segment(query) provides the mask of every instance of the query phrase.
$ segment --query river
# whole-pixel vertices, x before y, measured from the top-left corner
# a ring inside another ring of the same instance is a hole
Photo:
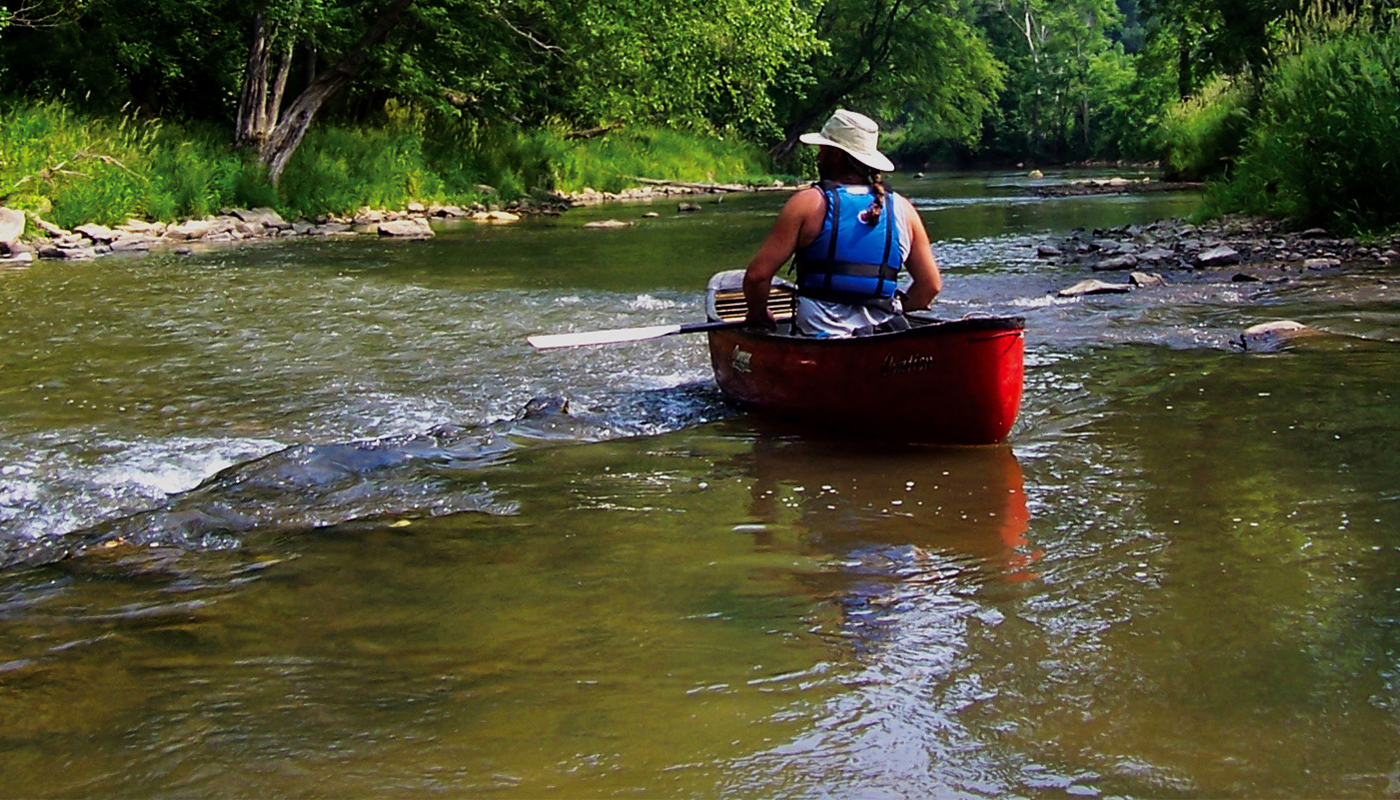
[[[1090,275],[1037,260],[1034,244],[1078,226],[1105,228],[1191,213],[1190,194],[1037,199],[1016,175],[955,173],[897,181],[922,210],[946,277],[938,315],[1013,314],[1027,318],[1027,391],[1007,446],[947,449],[870,446],[774,425],[728,406],[714,387],[702,337],[533,353],[527,334],[701,320],[705,278],[747,262],[784,197],[734,194],[682,215],[670,204],[601,206],[504,226],[442,225],[432,241],[314,240],[35,266],[0,275],[0,591],[0,797],[613,797],[769,798],[1383,796],[1400,794],[1400,322],[1400,275],[1382,266],[1273,284],[1185,280],[1135,294],[1062,299],[1052,293]],[[1247,325],[1288,317],[1337,333],[1275,355],[1245,354],[1229,343]],[[584,229],[604,217],[637,223],[622,229]]]

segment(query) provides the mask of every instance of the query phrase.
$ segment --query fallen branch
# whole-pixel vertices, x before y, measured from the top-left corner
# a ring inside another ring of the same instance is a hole
[[[752,191],[752,187],[736,184],[721,184],[688,182],[634,177],[633,180],[645,185],[661,186],[677,188],[698,192],[737,192]]]
[[[612,124],[584,130],[571,132],[564,135],[565,140],[586,139],[595,138],[603,135],[614,129],[619,129],[624,126],[620,121]]]

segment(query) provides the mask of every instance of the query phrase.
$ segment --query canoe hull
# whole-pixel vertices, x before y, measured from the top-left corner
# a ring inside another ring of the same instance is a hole
[[[992,444],[1005,440],[1019,412],[1024,378],[1024,321],[1016,317],[939,322],[919,320],[910,331],[844,339],[811,339],[745,329],[712,331],[708,334],[711,358],[718,386],[730,400],[763,413],[862,437],[949,444]]]

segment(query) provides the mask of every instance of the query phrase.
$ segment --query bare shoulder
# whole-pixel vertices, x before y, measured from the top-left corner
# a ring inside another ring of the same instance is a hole
[[[787,202],[785,208],[804,209],[804,210],[819,207],[824,207],[825,201],[823,192],[817,186],[808,186],[794,193]]]

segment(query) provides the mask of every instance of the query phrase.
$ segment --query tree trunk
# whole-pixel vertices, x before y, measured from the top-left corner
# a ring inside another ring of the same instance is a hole
[[[266,130],[260,124],[259,117],[266,105],[269,58],[268,33],[264,13],[266,1],[259,3],[254,14],[253,36],[249,46],[249,51],[238,109],[235,137],[235,145],[240,147],[259,144]]]
[[[395,0],[391,6],[379,16],[371,28],[349,53],[330,69],[318,75],[291,103],[259,145],[259,161],[266,166],[272,185],[276,187],[282,174],[323,104],[348,85],[359,73],[372,50],[381,43],[402,21],[405,14],[416,0]],[[280,83],[285,84],[287,67],[290,61],[288,56],[279,72]]]

